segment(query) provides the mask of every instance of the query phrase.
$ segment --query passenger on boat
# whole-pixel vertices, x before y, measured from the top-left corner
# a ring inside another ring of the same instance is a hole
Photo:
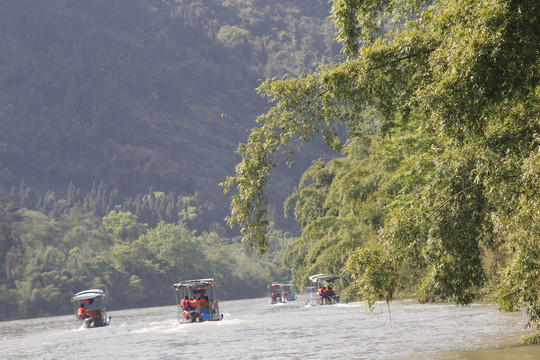
[[[324,304],[324,295],[325,297],[324,291],[322,286],[319,286],[318,290],[317,288],[318,297],[317,301],[320,305]]]
[[[271,302],[273,303],[277,303],[277,294],[274,292],[272,292],[271,297]]]
[[[77,313],[79,320],[83,320],[89,317],[86,312],[84,304],[81,304],[79,308],[78,309]]]
[[[183,317],[187,320],[191,322],[192,322],[200,318],[200,315],[197,309],[197,302],[193,297],[190,301],[187,295],[185,298],[181,300],[180,305],[182,307],[183,311]]]
[[[205,297],[201,297],[198,301],[198,305],[199,309],[207,309],[209,308],[208,297],[209,296],[203,296]]]
[[[189,310],[190,305],[189,301],[188,296],[184,296],[186,297],[180,301],[180,306],[181,306],[183,310]]]
[[[219,310],[218,306],[218,302],[213,299],[209,299],[209,304],[210,312],[212,317],[216,314],[217,314]]]
[[[326,287],[319,286],[318,291],[317,291],[319,296],[318,300],[319,304],[329,304],[328,291]]]
[[[330,298],[334,298],[336,294],[335,293],[333,289],[331,289],[333,288],[329,286],[327,290],[328,297]]]
[[[330,287],[326,288],[327,287],[323,287],[324,292],[325,296],[325,302],[326,304],[330,304],[332,302],[331,289]]]
[[[325,297],[325,302],[326,304],[330,304],[332,302],[330,288],[323,287],[323,289]]]

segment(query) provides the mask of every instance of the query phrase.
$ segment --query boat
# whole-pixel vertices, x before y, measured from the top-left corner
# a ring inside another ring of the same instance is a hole
[[[287,301],[293,301],[297,300],[297,288],[295,285],[291,284],[282,284],[282,298],[286,300]]]
[[[215,295],[215,278],[207,278],[203,279],[198,279],[181,281],[171,286],[176,292],[176,299],[178,316],[179,322],[185,322],[189,323],[211,321],[219,321],[223,319],[223,315],[219,310],[219,305]]]
[[[285,303],[286,299],[282,296],[282,290],[283,284],[275,282],[267,286],[269,294],[269,299],[270,305],[274,305],[280,303]]]
[[[111,316],[107,316],[105,307],[102,299],[105,297],[105,292],[100,289],[89,289],[77,293],[70,299],[74,307],[75,315],[79,324],[84,328],[91,328],[108,326],[111,320]]]
[[[339,303],[339,296],[335,294],[331,284],[340,277],[338,275],[328,274],[316,274],[309,277],[309,281],[314,285],[311,288],[310,297],[305,304],[309,306],[322,305],[330,305]]]

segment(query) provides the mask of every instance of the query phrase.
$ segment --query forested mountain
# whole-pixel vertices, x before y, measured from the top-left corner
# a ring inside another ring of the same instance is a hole
[[[265,110],[267,104],[255,91],[260,79],[288,74],[297,74],[335,56],[337,48],[332,42],[333,26],[328,17],[329,5],[324,1],[197,1],[125,0],[78,2],[55,0],[44,2],[6,0],[0,8],[0,127],[0,183],[10,197],[26,207],[42,210],[53,208],[52,199],[66,198],[69,187],[77,190],[82,200],[99,184],[109,192],[101,208],[123,204],[151,190],[165,192],[177,200],[179,196],[190,196],[206,215],[197,226],[208,229],[221,223],[226,214],[227,201],[217,184],[233,171],[236,144],[245,139],[257,115]],[[297,174],[276,177],[274,196],[284,199],[283,189],[292,189]]]
[[[222,300],[264,295],[268,281],[289,281],[291,272],[281,264],[283,250],[295,237],[283,227],[297,230],[292,221],[285,222],[279,207],[300,176],[302,165],[296,171],[278,174],[269,182],[269,192],[275,200],[271,217],[280,224],[272,230],[273,244],[268,255],[256,256],[224,222],[230,200],[218,185],[234,172],[237,143],[245,141],[257,115],[267,110],[268,104],[255,90],[263,79],[311,71],[318,63],[334,62],[340,50],[332,40],[334,29],[326,0],[263,1],[259,0],[138,0],[46,1],[4,0],[0,8],[0,191],[0,320],[68,313],[70,295],[85,288],[105,288],[111,309],[172,303],[171,283],[190,277],[217,277]],[[305,167],[324,152],[314,145],[308,154],[295,159]]]

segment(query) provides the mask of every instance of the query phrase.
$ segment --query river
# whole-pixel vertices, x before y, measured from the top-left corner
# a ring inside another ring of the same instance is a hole
[[[112,317],[111,325],[102,328],[78,329],[73,315],[4,322],[0,322],[0,359],[202,359],[462,359],[540,359],[540,346],[517,346],[519,337],[526,333],[524,326],[526,319],[522,313],[501,313],[492,304],[476,304],[462,308],[451,304],[418,304],[411,301],[397,301],[377,304],[372,312],[366,312],[364,303],[356,303],[309,307],[301,299],[285,304],[269,305],[268,300],[264,298],[221,302],[220,309],[224,316],[223,321],[179,325],[174,302],[172,306],[111,311],[107,314]]]

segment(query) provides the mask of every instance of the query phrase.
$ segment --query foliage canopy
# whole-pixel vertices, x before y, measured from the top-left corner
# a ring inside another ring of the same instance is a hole
[[[539,4],[530,0],[372,1],[333,0],[332,14],[346,59],[340,64],[321,66],[311,73],[263,83],[259,90],[273,106],[268,112],[258,117],[259,127],[252,130],[247,143],[239,145],[238,151],[242,157],[236,168],[236,174],[223,183],[226,190],[236,188],[238,192],[232,196],[229,225],[240,227],[245,241],[265,251],[266,199],[264,189],[270,170],[276,166],[281,152],[288,160],[296,145],[302,146],[320,134],[328,145],[336,149],[356,147],[375,136],[381,136],[389,147],[398,145],[393,138],[409,135],[408,148],[396,148],[400,156],[392,173],[381,177],[369,194],[378,200],[390,197],[382,206],[382,228],[372,227],[373,231],[380,231],[377,241],[363,239],[343,269],[350,277],[356,293],[368,299],[390,299],[398,288],[404,268],[415,268],[421,280],[419,294],[447,297],[461,304],[470,303],[489,279],[501,280],[500,305],[507,309],[526,306],[532,324],[539,324],[540,267],[538,252],[540,237],[535,228],[539,214],[540,168]],[[296,211],[303,230],[304,253],[296,261],[308,260],[310,249],[318,247],[323,235],[310,239],[313,225],[330,215],[335,219],[326,225],[326,235],[336,238],[329,225],[336,226],[346,215],[350,201],[335,202],[337,190],[346,198],[350,186],[365,183],[374,173],[374,164],[362,165],[356,154],[344,153],[351,167],[358,166],[364,171],[335,173],[336,159],[325,166],[325,170],[343,178],[333,179],[325,195],[317,186],[324,178],[315,176],[313,184],[300,190]],[[385,183],[395,184],[394,193],[379,194]],[[358,191],[354,200],[363,205],[369,204]],[[492,266],[487,263],[494,252],[501,257]],[[376,151],[369,161],[377,162],[383,153]],[[329,214],[331,198],[336,209]],[[347,139],[339,139],[344,127]],[[310,173],[320,172],[315,164]],[[363,219],[352,212],[356,221]],[[352,228],[345,232],[353,236]]]
[[[275,230],[271,236],[272,249],[266,256],[255,256],[246,251],[239,239],[225,239],[212,232],[197,235],[183,223],[169,224],[162,222],[153,227],[138,222],[133,213],[113,211],[101,219],[77,207],[55,219],[36,211],[15,208],[0,194],[0,269],[0,320],[67,314],[73,311],[69,300],[74,293],[89,288],[99,288],[106,291],[108,308],[113,309],[165,305],[174,303],[174,293],[169,286],[182,279],[214,277],[218,280],[219,296],[221,300],[262,296],[266,290],[266,285],[276,279],[288,280],[289,275],[282,265],[282,255],[285,246],[293,240],[292,235]]]

